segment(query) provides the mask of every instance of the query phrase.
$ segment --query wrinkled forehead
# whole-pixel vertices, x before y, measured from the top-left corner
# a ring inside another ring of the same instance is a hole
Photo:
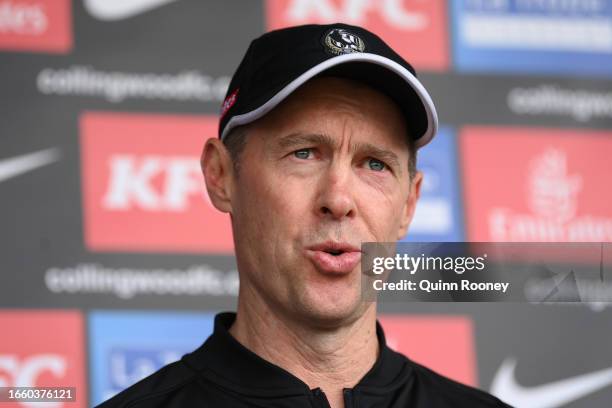
[[[292,134],[315,135],[326,136],[317,140],[335,146],[348,142],[355,145],[364,144],[378,145],[403,151],[408,148],[408,128],[405,117],[396,103],[383,93],[365,84],[350,79],[331,77],[318,77],[306,83],[273,110],[253,124],[265,138],[267,143],[279,143],[282,137]]]

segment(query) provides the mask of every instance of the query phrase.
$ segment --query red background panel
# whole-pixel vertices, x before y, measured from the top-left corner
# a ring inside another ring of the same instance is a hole
[[[447,3],[443,0],[373,0],[365,1],[343,0],[318,0],[309,2],[296,0],[266,0],[267,29],[271,30],[299,24],[323,24],[341,22],[362,26],[378,35],[409,62],[418,69],[439,71],[448,69],[450,64],[449,45],[447,29]]]
[[[73,44],[71,0],[10,0],[0,2],[0,50],[25,51],[59,53],[68,53],[72,48]]]
[[[81,408],[87,406],[87,397],[84,350],[85,346],[83,317],[80,312],[74,311],[0,311],[0,382],[0,386],[14,387],[18,386],[41,387],[76,387],[76,402],[64,402],[61,407]],[[0,406],[8,408],[24,407],[20,404],[3,402]]]
[[[454,380],[473,386],[477,385],[477,373],[473,323],[470,318],[461,316],[431,316],[383,316],[379,318],[384,329],[388,345],[393,349],[405,355],[412,360]]]
[[[110,209],[104,205],[104,199],[110,188],[111,159],[118,156],[133,157],[136,166],[141,165],[150,157],[167,164],[173,160],[189,160],[194,164],[199,161],[199,155],[206,139],[216,136],[217,116],[190,116],[122,114],[89,112],[81,116],[81,145],[85,240],[88,248],[95,251],[156,251],[232,253],[233,245],[229,216],[216,210],[208,200],[202,175],[195,168],[190,177],[192,183],[200,183],[201,191],[187,196],[187,206],[182,209],[170,210],[166,208],[147,209],[135,204],[124,210]],[[167,187],[166,174],[160,173],[151,179],[152,189],[161,196]]]
[[[508,214],[508,227],[518,230],[520,222],[526,225],[541,225],[562,229],[561,239],[550,239],[554,241],[610,241],[612,232],[612,189],[604,187],[610,185],[610,158],[612,154],[612,132],[606,131],[517,127],[465,127],[460,134],[461,161],[464,180],[465,203],[468,241],[498,241],[492,231],[492,213],[502,210]],[[522,239],[519,241],[550,241],[545,238],[551,235],[545,231],[526,232],[522,234],[518,232],[513,236],[542,239]],[[574,240],[569,230],[582,232]]]

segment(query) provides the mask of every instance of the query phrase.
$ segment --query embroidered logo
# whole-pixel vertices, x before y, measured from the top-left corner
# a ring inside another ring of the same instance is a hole
[[[365,48],[365,42],[358,36],[345,29],[336,28],[329,31],[325,37],[324,42],[326,49],[334,55],[339,55],[357,52],[364,52]]]
[[[239,88],[235,89],[230,95],[227,96],[222,105],[221,114],[221,118],[223,118],[229,110],[235,103],[237,99],[237,95],[239,91]]]

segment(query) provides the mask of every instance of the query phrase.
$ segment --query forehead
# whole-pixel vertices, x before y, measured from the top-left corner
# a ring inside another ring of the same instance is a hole
[[[369,143],[403,150],[407,148],[408,133],[406,119],[395,102],[383,93],[363,83],[343,78],[329,77],[320,77],[309,81],[292,94],[267,115],[252,124],[255,131],[265,137],[267,143],[273,143],[281,136],[292,133],[309,133],[324,134],[337,139],[349,138],[356,143]]]

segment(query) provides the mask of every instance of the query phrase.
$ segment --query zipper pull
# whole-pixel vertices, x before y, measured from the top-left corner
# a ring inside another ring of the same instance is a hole
[[[352,408],[354,404],[353,393],[351,389],[347,388],[346,387],[343,391],[344,402],[345,408]]]
[[[320,408],[330,408],[330,405],[328,400],[327,399],[325,394],[319,386],[311,391]]]

